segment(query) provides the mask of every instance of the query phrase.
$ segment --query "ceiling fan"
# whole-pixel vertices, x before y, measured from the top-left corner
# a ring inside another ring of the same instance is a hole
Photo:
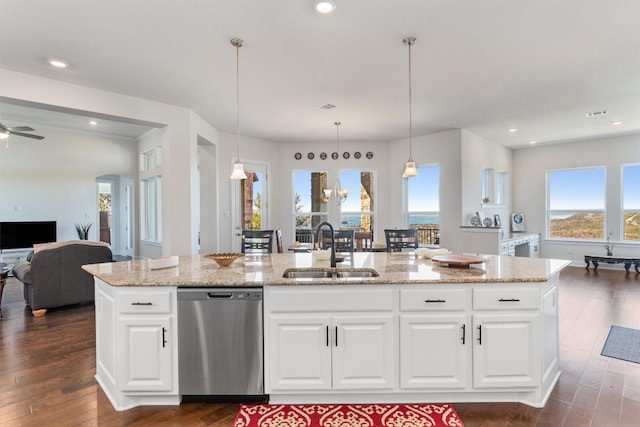
[[[0,137],[4,134],[8,136],[13,135],[36,139],[40,140],[44,139],[44,136],[37,135],[33,134],[25,133],[23,132],[31,132],[35,130],[28,126],[8,127],[0,123]],[[1,140],[5,138],[0,138]]]

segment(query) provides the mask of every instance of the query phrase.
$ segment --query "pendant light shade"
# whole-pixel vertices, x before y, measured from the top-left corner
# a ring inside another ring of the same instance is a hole
[[[236,48],[236,111],[236,121],[237,139],[236,137],[237,156],[230,179],[239,180],[247,178],[243,165],[240,159],[239,149],[240,145],[240,114],[239,91],[239,49],[243,46],[244,42],[241,38],[232,38],[230,41],[232,45]]]
[[[409,81],[409,157],[405,165],[405,168],[402,177],[405,178],[417,176],[418,174],[415,163],[412,157],[412,70],[411,51],[411,47],[416,41],[416,37],[407,37],[403,39],[403,43],[408,46],[408,59]]]

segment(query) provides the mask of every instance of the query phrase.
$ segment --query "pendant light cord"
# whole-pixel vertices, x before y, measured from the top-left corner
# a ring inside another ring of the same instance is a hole
[[[242,41],[236,44],[236,107],[237,107],[236,111],[237,143],[237,161],[239,162],[240,158],[239,154],[240,134],[240,112],[239,89],[239,50],[242,45]]]
[[[409,39],[407,43],[408,47],[408,57],[409,79],[409,86],[408,84],[409,92],[409,138],[410,152],[409,161],[413,161],[412,156],[412,68],[411,51],[411,47],[415,40]]]

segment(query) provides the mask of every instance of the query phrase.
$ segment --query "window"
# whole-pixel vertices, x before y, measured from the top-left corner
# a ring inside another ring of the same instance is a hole
[[[326,172],[301,171],[293,171],[294,194],[293,205],[296,229],[314,229],[320,222],[328,220],[328,201],[324,195],[323,190],[328,187]]]
[[[409,228],[417,228],[419,244],[424,245],[431,245],[439,243],[439,204],[440,170],[439,165],[424,165],[418,167],[418,176],[407,179],[407,224]]]
[[[508,204],[507,171],[497,171],[492,168],[484,168],[481,173],[481,195],[483,204],[493,204],[497,205]]]
[[[623,211],[622,215],[623,231],[623,240],[632,241],[640,241],[640,164],[634,165],[623,165],[622,170],[622,203]]]
[[[162,232],[161,211],[162,203],[161,196],[162,192],[161,177],[161,147],[155,147],[140,154],[140,163],[141,189],[140,193],[141,211],[141,239],[150,242],[155,242],[160,243],[162,239]]]
[[[161,197],[161,193],[162,189],[160,176],[156,176],[151,178],[142,180],[141,191],[141,199],[142,205],[141,209],[142,215],[141,221],[142,239],[146,241],[161,242],[162,238],[161,229],[161,208],[162,204]]]
[[[375,210],[374,199],[374,173],[370,171],[340,171],[340,180],[342,188],[348,190],[348,195],[346,200],[342,203],[341,207],[340,228],[345,228],[366,231],[373,231],[373,218]]]
[[[562,239],[575,239],[604,240],[605,236],[605,169],[600,167],[575,169],[547,171],[547,192],[548,208],[547,212],[548,234],[549,238]]]

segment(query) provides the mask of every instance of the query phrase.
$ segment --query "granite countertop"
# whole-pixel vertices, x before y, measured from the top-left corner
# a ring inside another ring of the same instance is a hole
[[[112,286],[174,286],[189,287],[220,286],[307,285],[311,284],[326,285],[355,284],[412,284],[544,282],[568,265],[569,261],[548,259],[483,255],[485,263],[472,265],[469,269],[451,268],[424,258],[419,258],[410,252],[386,253],[361,253],[344,254],[345,261],[338,263],[338,268],[373,268],[379,273],[380,277],[370,278],[315,279],[290,279],[281,277],[286,268],[330,268],[329,261],[315,261],[310,253],[287,253],[283,254],[247,255],[238,259],[228,267],[219,267],[216,262],[200,255],[181,256],[176,267],[150,271],[147,260],[143,260],[85,265],[83,269]]]

